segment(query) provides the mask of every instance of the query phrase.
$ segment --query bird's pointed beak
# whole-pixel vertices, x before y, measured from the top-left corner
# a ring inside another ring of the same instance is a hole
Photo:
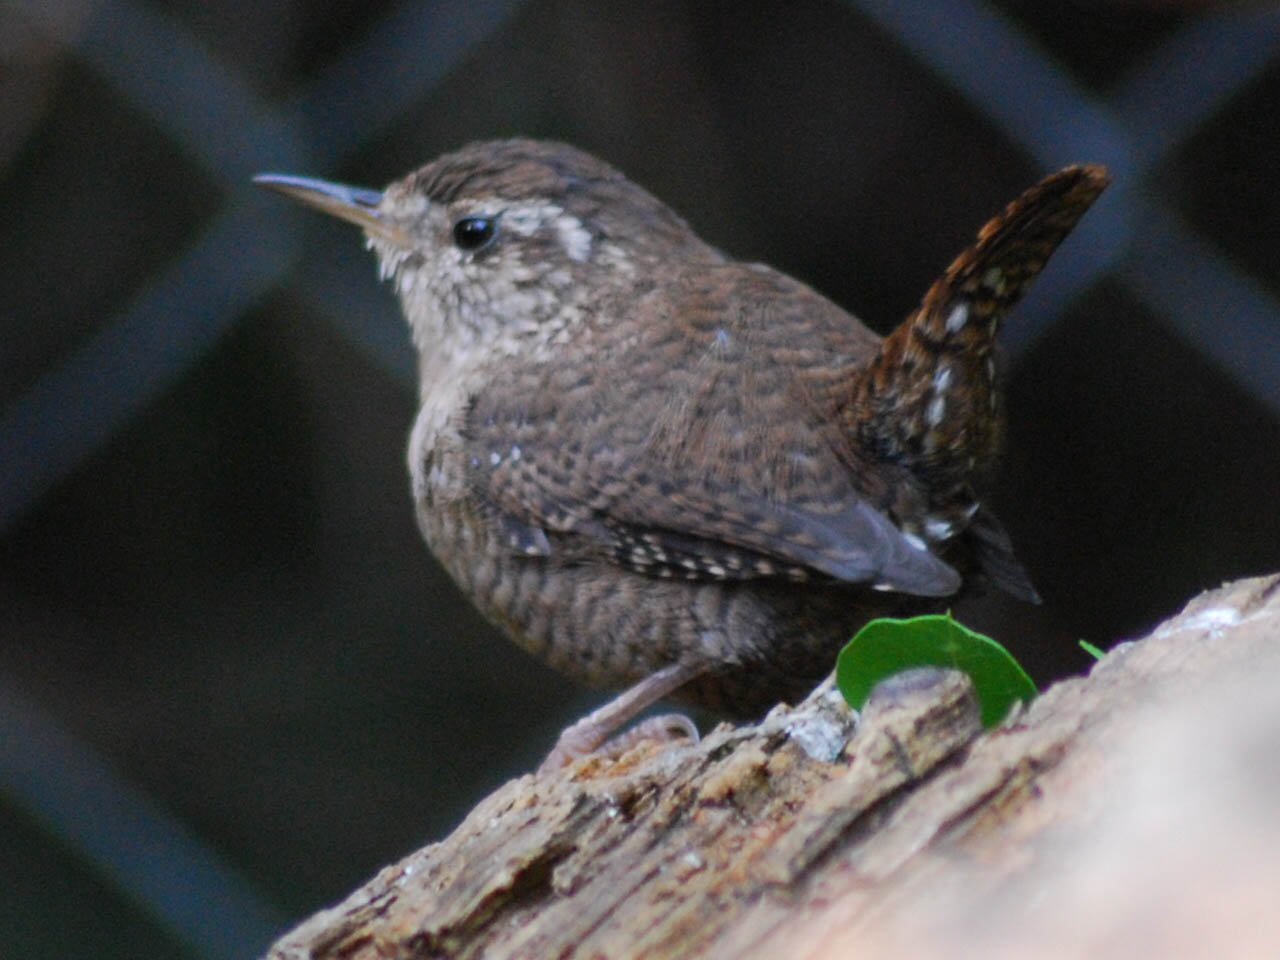
[[[383,194],[379,191],[317,179],[284,174],[264,173],[252,177],[254,183],[271,189],[322,212],[351,222],[361,227],[369,234],[375,234],[399,245],[407,245],[408,239],[401,227],[390,222],[379,210]]]

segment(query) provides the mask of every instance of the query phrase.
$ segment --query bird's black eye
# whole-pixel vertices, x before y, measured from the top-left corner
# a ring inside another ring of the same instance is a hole
[[[497,228],[497,219],[493,217],[464,217],[455,223],[453,229],[453,239],[457,247],[463,251],[474,252],[488,245],[494,238]]]

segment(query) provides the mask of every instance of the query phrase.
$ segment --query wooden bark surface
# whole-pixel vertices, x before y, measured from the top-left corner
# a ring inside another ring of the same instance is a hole
[[[1118,646],[1086,676],[1060,682],[995,730],[983,734],[968,681],[954,672],[928,671],[905,675],[879,687],[858,722],[829,684],[795,708],[779,707],[755,727],[718,727],[696,746],[641,745],[618,759],[591,757],[558,774],[514,779],[483,800],[450,836],[386,868],[343,902],[306,920],[270,949],[272,960],[409,957],[745,957],[1116,956],[1280,956],[1280,575],[1237,582],[1200,596],[1146,639]]]

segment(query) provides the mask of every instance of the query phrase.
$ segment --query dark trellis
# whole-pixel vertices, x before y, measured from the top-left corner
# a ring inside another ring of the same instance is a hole
[[[289,210],[251,192],[247,178],[260,169],[286,169],[321,174],[334,169],[398,120],[522,5],[516,0],[457,0],[433,4],[403,3],[293,97],[265,104],[238,73],[195,39],[181,20],[136,0],[102,4],[78,24],[61,16],[57,4],[19,2],[17,14],[57,43],[163,129],[223,192],[224,203],[178,255],[137,289],[129,303],[68,357],[51,367],[0,415],[0,528],[17,523],[56,484],[109,442],[137,411],[188,372],[217,339],[269,293],[286,286],[391,376],[408,382],[413,373],[400,334],[346,306],[368,296],[368,264],[336,254],[299,262],[303,234]],[[1061,254],[1064,263],[1033,289],[1033,302],[1060,304],[1105,276],[1118,284],[1270,411],[1280,414],[1275,356],[1280,356],[1280,307],[1273,296],[1174,213],[1152,171],[1275,63],[1280,50],[1280,13],[1261,5],[1202,14],[1152,49],[1105,100],[1086,92],[1023,31],[979,0],[943,0],[906,4],[883,0],[849,0],[922,66],[938,74],[1044,169],[1084,158],[1109,164],[1118,183]],[[187,832],[15,690],[0,690],[0,789],[204,956],[242,956],[263,945],[275,922],[247,884]],[[1040,320],[1011,327],[1007,341],[1015,360],[1052,326],[1053,315],[1033,304],[1025,313]],[[152,851],[139,871],[137,842]]]

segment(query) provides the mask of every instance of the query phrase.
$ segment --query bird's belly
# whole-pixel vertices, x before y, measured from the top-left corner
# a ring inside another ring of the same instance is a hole
[[[514,553],[497,530],[477,521],[473,512],[459,502],[422,514],[423,531],[432,550],[468,598],[516,643],[569,677],[592,686],[625,687],[674,662],[705,665],[705,673],[673,697],[737,719],[759,715],[780,700],[797,701],[834,667],[836,653],[861,624],[872,617],[895,613],[906,602],[918,607],[921,599],[874,592],[850,585],[761,580],[722,582],[657,579],[596,560],[569,561]]]

